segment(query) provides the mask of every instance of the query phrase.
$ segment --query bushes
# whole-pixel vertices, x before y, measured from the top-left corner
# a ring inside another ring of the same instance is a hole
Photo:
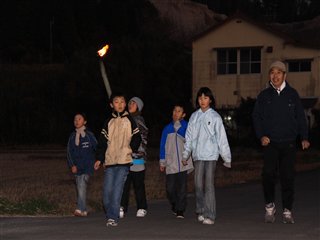
[[[240,106],[238,108],[230,109],[222,109],[218,110],[218,111],[223,119],[224,124],[228,137],[229,142],[232,147],[245,147],[254,148],[258,146],[258,141],[255,135],[253,124],[252,117],[251,117],[255,102],[255,99],[250,98],[244,99],[242,98]]]
[[[242,99],[239,107],[235,109],[223,109],[219,111],[224,120],[224,122],[231,146],[247,147],[251,147],[255,148],[261,145],[255,134],[255,131],[253,126],[252,113],[254,108],[255,100],[256,99],[248,98],[246,99]],[[311,143],[311,148],[319,148],[320,144],[320,140],[319,136],[320,132],[320,110],[314,109],[313,108],[312,113],[314,117],[314,124],[309,131],[309,139]],[[297,138],[298,147],[300,147],[300,140],[301,139]],[[231,120],[228,120],[228,116],[230,117]]]

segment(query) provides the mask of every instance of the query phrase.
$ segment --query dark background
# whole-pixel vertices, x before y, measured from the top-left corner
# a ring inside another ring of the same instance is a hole
[[[88,126],[97,136],[110,110],[108,103],[108,99],[100,72],[97,50],[106,44],[110,45],[109,51],[103,60],[105,65],[112,90],[125,92],[128,98],[139,95],[144,101],[145,105],[143,114],[150,130],[149,139],[150,146],[158,146],[162,127],[171,120],[171,113],[174,102],[184,102],[189,117],[192,111],[191,87],[192,75],[192,53],[190,38],[179,42],[170,38],[168,23],[161,20],[157,11],[148,0],[68,0],[1,0],[0,5],[0,110],[0,145],[7,146],[26,144],[66,144],[68,136],[73,129],[73,116],[77,111],[85,112],[88,117]],[[320,14],[320,1],[316,0],[305,1],[293,0],[273,1],[195,0],[206,5],[216,13],[230,15],[239,10],[258,21],[286,23],[311,19]],[[250,132],[245,137],[247,141],[238,141],[242,138],[239,133],[229,135],[231,143],[235,145],[245,144],[249,146],[256,146],[256,141],[252,132],[250,115],[254,101],[247,98],[236,112],[238,126],[243,126],[242,132]]]

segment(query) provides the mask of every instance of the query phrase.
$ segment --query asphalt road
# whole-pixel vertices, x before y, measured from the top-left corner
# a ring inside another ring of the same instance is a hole
[[[144,218],[135,218],[135,209],[131,207],[127,216],[121,220],[117,227],[106,227],[103,213],[97,213],[90,215],[86,218],[70,217],[1,217],[0,222],[0,240],[10,239],[39,240],[73,239],[77,240],[88,239],[216,239],[270,239],[293,240],[297,239],[320,240],[320,170],[297,174],[296,182],[296,196],[294,214],[296,223],[291,225],[281,223],[281,211],[279,191],[278,187],[277,198],[278,214],[275,224],[267,224],[263,222],[264,210],[262,192],[260,183],[251,183],[216,189],[217,205],[217,217],[215,225],[204,225],[198,222],[194,213],[194,199],[192,195],[188,199],[188,207],[184,219],[176,219],[170,210],[168,202],[164,200],[150,201],[148,215]]]

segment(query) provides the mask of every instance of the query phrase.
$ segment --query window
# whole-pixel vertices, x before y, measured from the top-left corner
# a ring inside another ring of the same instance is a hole
[[[217,52],[217,57],[218,63],[217,70],[218,74],[236,74],[237,72],[237,49],[230,48],[232,49],[218,49]]]
[[[261,57],[261,53],[260,48],[243,48],[245,49],[240,49],[240,74],[259,73],[260,73]]]
[[[217,49],[217,74],[237,74],[240,70],[240,74],[261,73],[261,47],[256,47],[254,48],[237,48]],[[238,71],[238,66],[240,67]]]
[[[309,59],[303,59],[299,60],[288,60],[288,71],[291,72],[310,72],[311,70],[311,60]]]

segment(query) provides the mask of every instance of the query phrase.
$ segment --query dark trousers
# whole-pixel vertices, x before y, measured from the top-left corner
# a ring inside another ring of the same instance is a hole
[[[185,172],[181,172],[174,174],[170,174],[166,175],[166,190],[168,199],[172,207],[173,212],[174,211],[180,211],[184,212],[186,208],[187,187],[187,171],[183,171]]]
[[[124,212],[127,212],[129,203],[130,196],[130,192],[131,182],[133,185],[137,209],[147,209],[147,203],[145,189],[145,181],[144,183],[145,175],[145,170],[137,172],[129,171],[124,187],[121,201],[121,205],[124,209]]]
[[[280,179],[282,200],[282,207],[291,210],[293,205],[294,197],[294,184],[295,170],[294,166],[296,157],[296,149],[295,142],[275,143],[271,142],[268,146],[264,147],[264,163],[262,173],[262,180],[264,192],[265,203],[267,204],[275,201],[275,186],[278,178]]]

